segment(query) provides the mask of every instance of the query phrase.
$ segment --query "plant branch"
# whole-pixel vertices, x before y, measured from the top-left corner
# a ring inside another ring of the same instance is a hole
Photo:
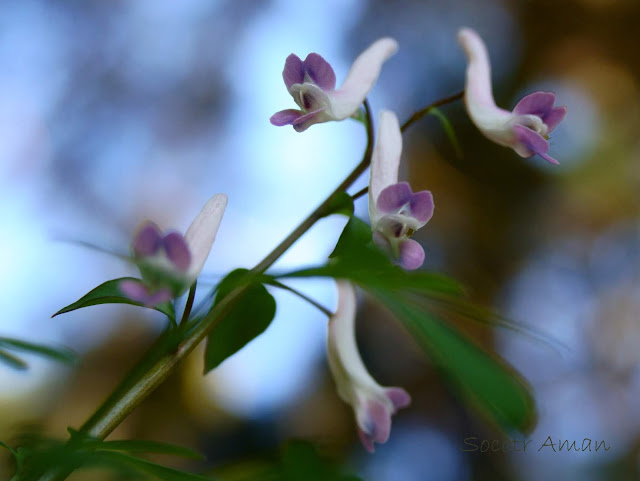
[[[413,124],[420,120],[426,115],[434,108],[450,103],[463,98],[464,94],[464,90],[455,94],[437,101],[414,113],[401,127],[401,131],[404,132]]]
[[[301,292],[296,289],[272,279],[268,284],[292,293],[310,304],[315,307],[326,315],[327,317],[331,317],[334,313],[330,310],[318,302]]]
[[[197,279],[190,288],[188,296],[183,313],[180,323],[181,326],[185,325],[186,321],[188,320],[192,310],[195,297],[195,294],[197,286]]]
[[[150,366],[142,375],[136,375],[141,371],[138,364],[114,392],[87,422],[79,430],[90,436],[103,439],[107,436],[152,392],[162,383],[189,353],[206,338],[209,333],[227,314],[234,304],[245,292],[249,282],[235,288],[211,309],[199,324],[195,326],[181,343],[176,346],[160,342],[159,346],[168,346],[159,354],[157,349],[152,349],[142,361],[141,365]],[[250,271],[249,276],[258,276],[266,271],[277,259],[324,215],[334,196],[350,187],[367,168],[370,163],[374,142],[373,120],[370,106],[366,98],[364,104],[367,120],[367,146],[362,160],[335,190],[295,229],[258,264]],[[39,481],[63,481],[72,473],[67,470],[54,469],[41,476]]]

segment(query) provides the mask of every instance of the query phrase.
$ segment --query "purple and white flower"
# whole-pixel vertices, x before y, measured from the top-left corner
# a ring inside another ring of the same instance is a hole
[[[188,229],[184,236],[174,231],[163,234],[157,225],[149,221],[145,222],[139,229],[132,244],[133,257],[142,275],[143,282],[128,280],[120,283],[119,288],[129,298],[148,306],[153,306],[167,301],[182,294],[196,280],[202,269],[211,249],[221,222],[227,203],[227,196],[223,194],[215,194],[205,205]]]
[[[390,111],[381,111],[377,142],[372,156],[369,192],[369,212],[374,240],[378,246],[389,252],[407,269],[416,269],[422,265],[425,255],[422,246],[411,238],[415,232],[426,224],[434,213],[434,201],[430,191],[412,192],[410,185],[406,182],[398,182],[398,173],[402,149],[402,135],[396,115]]]
[[[537,154],[552,164],[558,164],[557,160],[547,154],[549,147],[548,136],[563,119],[568,111],[565,106],[554,106],[555,94],[551,92],[539,91],[527,95],[518,102],[512,112],[497,107],[492,93],[491,70],[487,49],[479,35],[473,29],[463,28],[458,32],[458,39],[468,58],[465,92],[465,102],[468,113],[472,121],[485,136],[499,145],[510,147],[520,156],[526,158]]]
[[[270,122],[277,126],[292,125],[296,131],[301,132],[313,124],[336,120],[343,120],[356,114],[368,93],[376,82],[383,63],[397,51],[397,42],[390,38],[382,38],[375,42],[356,59],[340,89],[336,90],[336,78],[333,68],[323,57],[316,53],[309,54],[304,61],[294,54],[289,55],[286,60],[282,76],[289,92],[300,109],[290,109],[279,111],[270,118]]]
[[[385,443],[389,438],[391,427],[391,417],[399,409],[408,406],[411,401],[410,395],[402,388],[380,386],[373,378],[367,370],[358,351],[355,335],[355,321],[357,309],[357,300],[355,288],[349,281],[336,281],[338,292],[338,308],[329,321],[328,336],[328,363],[336,385],[338,394],[342,400],[351,405],[354,411],[358,428],[359,436],[365,448],[370,452],[374,452],[374,443]]]

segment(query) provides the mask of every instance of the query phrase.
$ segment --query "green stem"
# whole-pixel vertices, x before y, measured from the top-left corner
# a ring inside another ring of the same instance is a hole
[[[195,281],[190,288],[188,296],[183,313],[180,323],[181,326],[184,326],[187,321],[188,320],[192,310],[194,302],[197,285],[197,281]]]
[[[165,345],[164,353],[158,356],[158,350],[153,348],[140,364],[150,366],[142,375],[138,375],[140,368],[136,366],[115,391],[87,422],[79,430],[90,436],[102,439],[109,435],[140,403],[164,381],[189,353],[206,338],[209,333],[227,314],[233,305],[248,287],[246,283],[234,289],[212,308],[202,320],[179,345],[174,346],[160,342],[160,346]],[[369,103],[366,99],[364,103],[367,119],[367,147],[362,160],[337,188],[288,236],[256,266],[249,272],[254,276],[265,272],[276,260],[324,215],[334,196],[351,186],[369,165],[373,151],[374,138],[372,114]],[[63,481],[72,473],[57,469],[44,474],[39,481]]]
[[[414,113],[401,127],[401,131],[404,132],[413,124],[420,120],[426,115],[434,108],[453,102],[460,99],[464,97],[464,90],[455,94],[437,101]]]
[[[312,305],[322,312],[328,317],[331,317],[334,313],[330,310],[321,304],[305,294],[301,292],[296,289],[289,286],[281,283],[275,280],[270,280],[268,284],[286,291],[290,292],[305,301]]]

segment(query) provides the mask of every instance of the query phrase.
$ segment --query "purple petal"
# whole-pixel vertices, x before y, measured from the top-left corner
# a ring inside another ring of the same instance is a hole
[[[149,293],[147,288],[141,282],[130,280],[123,280],[118,285],[119,290],[127,297],[133,301],[140,302],[147,299]]]
[[[279,126],[291,125],[297,119],[303,115],[303,112],[295,109],[287,109],[278,112],[271,116],[270,121],[272,125]]]
[[[409,394],[404,389],[400,388],[386,388],[386,394],[393,404],[396,410],[409,406],[411,402],[411,398]]]
[[[375,400],[367,402],[366,409],[366,425],[360,427],[372,440],[379,443],[383,443],[387,441],[389,437],[391,428],[391,415],[386,406],[382,402]]]
[[[134,239],[132,246],[135,257],[145,257],[150,256],[156,253],[160,246],[162,241],[161,232],[157,225],[147,220],[139,229]]]
[[[549,149],[549,143],[542,135],[522,125],[514,125],[513,130],[519,143],[523,145],[531,152],[529,156],[536,154],[541,154],[546,153]]]
[[[297,132],[301,132],[305,130],[313,124],[318,123],[317,118],[318,114],[325,110],[325,106],[321,108],[313,111],[299,117],[295,120],[292,124],[294,128]]]
[[[554,158],[545,153],[539,153],[538,156],[539,154],[542,158],[555,165],[559,165],[559,162]]]
[[[121,292],[132,301],[141,303],[147,307],[152,307],[170,300],[172,296],[170,290],[166,288],[161,289],[151,294],[146,286],[142,282],[133,280],[125,280],[120,282],[118,286]]]
[[[410,201],[412,197],[412,191],[407,181],[390,185],[383,189],[380,193],[377,200],[377,207],[378,211],[386,214],[395,212]]]
[[[323,57],[316,53],[312,53],[308,55],[303,63],[304,71],[318,87],[325,91],[331,91],[335,89],[336,81],[336,77],[334,71],[331,66]]]
[[[167,288],[162,288],[149,296],[143,304],[147,307],[153,307],[157,305],[162,304],[169,301],[172,297],[171,291]]]
[[[191,254],[185,240],[182,235],[176,232],[173,232],[168,234],[163,238],[162,243],[168,258],[177,269],[183,272],[187,271],[191,263]]]
[[[433,215],[434,209],[434,203],[432,193],[429,191],[422,191],[412,195],[409,204],[409,208],[412,216],[422,223],[428,222]]]
[[[514,113],[518,115],[528,115],[526,114],[535,115],[543,118],[552,110],[556,95],[552,92],[538,91],[530,94],[522,98],[517,104],[513,110]]]
[[[290,54],[287,58],[285,62],[285,66],[283,72],[283,78],[286,86],[288,91],[292,85],[298,83],[303,83],[304,79],[304,68],[302,60],[294,54]]]
[[[545,116],[541,118],[546,125],[550,134],[555,128],[564,118],[567,112],[567,107],[563,106],[555,107]]]
[[[362,429],[358,428],[358,431],[359,437],[362,443],[366,450],[370,453],[374,453],[375,451],[374,445],[373,438],[363,431]]]
[[[425,256],[424,250],[420,244],[416,241],[411,239],[406,239],[401,242],[399,255],[400,259],[400,263],[405,269],[412,270],[419,268],[423,264]]]

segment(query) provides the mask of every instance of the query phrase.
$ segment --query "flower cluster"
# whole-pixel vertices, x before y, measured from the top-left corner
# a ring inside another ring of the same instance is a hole
[[[423,247],[411,237],[432,218],[434,203],[431,191],[414,192],[408,182],[398,182],[398,174],[402,150],[402,134],[396,114],[384,109],[380,114],[377,139],[372,156],[369,186],[369,214],[374,242],[405,269],[417,269],[423,264],[425,256]],[[555,107],[555,94],[548,92],[535,92],[524,97],[511,112],[497,107],[493,98],[489,59],[484,43],[475,31],[465,28],[459,31],[458,38],[468,58],[464,99],[470,119],[486,137],[500,145],[511,147],[521,157],[537,155],[556,165],[556,160],[549,155],[548,136],[566,115],[566,107]],[[375,42],[356,59],[340,89],[335,90],[336,76],[332,67],[322,56],[312,52],[303,60],[292,53],[286,60],[283,74],[284,84],[299,108],[279,111],[269,119],[276,126],[292,125],[296,131],[302,132],[314,124],[356,116],[362,103],[377,80],[382,65],[397,49],[397,43],[387,37]],[[402,389],[381,387],[369,374],[359,354],[355,337],[355,322],[357,306],[355,285],[338,279],[338,306],[328,323],[328,361],[340,398],[353,407],[361,441],[368,451],[374,451],[374,442],[383,443],[389,438],[392,416],[399,409],[410,405],[410,395]]]

